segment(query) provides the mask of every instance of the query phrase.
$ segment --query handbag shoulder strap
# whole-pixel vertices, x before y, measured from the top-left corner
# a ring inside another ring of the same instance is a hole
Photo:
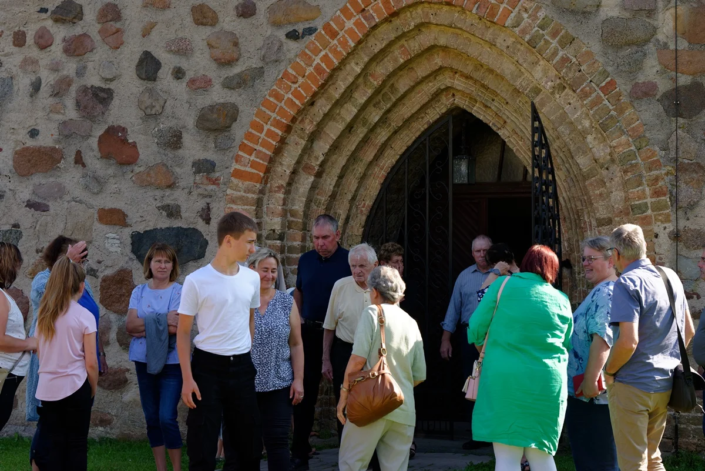
[[[381,346],[379,350],[379,357],[386,356],[387,352],[386,348],[385,327],[385,320],[382,307],[378,304],[376,304],[378,311],[378,321],[380,326],[381,342]]]
[[[486,347],[489,335],[490,329],[500,301],[501,295],[505,286],[511,277],[507,276],[501,286],[498,292],[496,304],[493,312],[492,319],[488,328],[480,355],[480,364],[484,357]]]
[[[681,361],[685,375],[690,375],[691,373],[689,360],[685,344],[678,322],[673,289],[671,282],[666,273],[661,266],[655,266],[661,277],[665,285],[677,330],[679,347],[681,357]]]
[[[24,351],[22,353],[14,363],[8,371],[8,373],[12,373],[12,372],[20,362],[24,356],[24,355],[28,352]]]

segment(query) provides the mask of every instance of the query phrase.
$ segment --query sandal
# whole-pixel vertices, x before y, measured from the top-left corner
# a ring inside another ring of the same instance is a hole
[[[527,459],[521,462],[521,471],[531,471],[530,465]]]
[[[413,440],[412,443],[410,447],[410,453],[409,460],[414,459],[414,458],[416,454],[416,450],[417,446],[415,442]]]

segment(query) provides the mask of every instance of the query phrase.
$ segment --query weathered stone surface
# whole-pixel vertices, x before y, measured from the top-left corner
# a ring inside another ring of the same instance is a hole
[[[149,7],[157,9],[166,9],[170,8],[171,4],[171,0],[143,0],[143,7]]]
[[[276,62],[283,59],[283,43],[279,37],[273,34],[266,37],[263,42],[261,49],[261,60],[266,63]]]
[[[104,23],[99,30],[99,34],[103,41],[112,49],[118,49],[124,44],[123,35],[124,34],[123,29],[118,27],[111,23]]]
[[[142,171],[137,173],[132,177],[132,181],[139,186],[151,186],[164,189],[174,186],[176,182],[175,176],[171,170],[165,164],[160,162]]]
[[[235,8],[235,12],[237,17],[245,18],[249,18],[255,15],[257,10],[256,5],[253,0],[244,0],[237,4]]]
[[[192,162],[192,169],[194,174],[208,174],[214,172],[216,168],[216,162],[212,160],[208,159],[199,159]]]
[[[124,320],[117,326],[116,335],[116,340],[119,345],[123,350],[128,351],[133,337],[128,334],[126,330],[126,321]]]
[[[217,64],[230,64],[239,60],[240,55],[239,42],[238,37],[234,32],[226,31],[219,31],[211,34],[207,37],[207,44],[210,50],[210,56]]]
[[[303,39],[309,36],[313,36],[318,30],[318,28],[314,26],[310,26],[302,29],[301,35],[301,39]]]
[[[89,34],[84,33],[65,37],[63,41],[63,51],[65,55],[75,57],[82,56],[95,49],[95,42]]]
[[[190,39],[183,37],[179,37],[167,41],[165,44],[165,49],[169,52],[180,55],[190,55],[193,51],[193,47]]]
[[[668,141],[669,152],[667,157],[663,158],[664,165],[675,165],[676,157],[676,147],[678,150],[678,158],[684,160],[693,161],[702,159],[705,162],[705,144],[702,144],[697,141],[686,132],[682,130],[677,132],[673,132]],[[678,139],[678,146],[676,146],[676,139]],[[703,243],[705,243],[705,239],[703,239]]]
[[[264,67],[257,67],[248,69],[247,69],[237,74],[226,77],[223,80],[221,84],[223,88],[232,89],[246,89],[252,87],[257,82],[263,79],[264,75]]]
[[[26,208],[39,212],[47,212],[51,209],[50,208],[49,204],[32,200],[28,200],[25,205]]]
[[[267,11],[269,24],[277,26],[314,20],[321,15],[320,7],[312,5],[305,0],[279,0],[269,7]]]
[[[185,69],[182,67],[178,66],[174,66],[172,69],[171,74],[174,79],[179,80],[183,79],[185,77],[186,73]]]
[[[292,29],[285,34],[285,38],[291,40],[297,40],[301,39],[301,35],[298,30],[294,29]]]
[[[150,51],[143,51],[136,66],[136,73],[139,78],[146,81],[156,81],[158,73],[162,66],[162,64]]]
[[[13,32],[12,39],[12,43],[14,47],[24,47],[26,44],[26,32],[23,30],[17,30]]]
[[[197,213],[199,217],[206,225],[210,225],[211,221],[211,212],[210,203],[206,203]]]
[[[66,219],[64,235],[77,240],[83,240],[90,243],[93,239],[93,229],[95,217],[95,211],[83,204],[76,202],[72,202],[68,204],[66,211]]]
[[[151,21],[149,21],[143,25],[141,32],[141,34],[143,38],[149,36],[154,28],[157,24],[157,22]]]
[[[678,50],[678,72],[687,75],[698,75],[705,74],[705,50]],[[676,55],[675,50],[657,50],[657,56],[660,64],[667,69],[671,71],[676,71]]]
[[[90,425],[93,427],[108,427],[113,424],[114,420],[114,416],[106,412],[92,410],[91,413]],[[101,320],[101,329],[102,327],[102,318]],[[102,343],[105,345],[105,342]]]
[[[117,125],[111,125],[99,136],[98,143],[98,148],[102,159],[114,159],[119,165],[130,165],[136,163],[140,155],[136,142],[129,142],[127,136],[128,132],[127,128]]]
[[[101,193],[104,184],[101,178],[97,175],[91,172],[86,172],[80,179],[79,181],[82,187],[87,191],[93,194],[97,194]]]
[[[627,10],[640,11],[644,11],[655,10],[657,6],[657,0],[624,0],[624,8]]]
[[[601,0],[552,0],[551,2],[553,5],[566,10],[578,12],[582,13],[593,12],[597,10],[601,5]]]
[[[122,17],[120,9],[118,5],[114,3],[110,2],[105,4],[98,10],[96,18],[96,22],[100,24],[110,22],[114,22],[121,21]]]
[[[208,241],[199,230],[189,227],[170,227],[153,229],[142,232],[132,232],[131,239],[132,252],[139,262],[143,261],[151,245],[156,242],[161,242],[169,244],[176,251],[180,266],[182,266],[191,261],[202,259],[205,255],[208,244]]]
[[[693,250],[698,250],[702,248],[703,242],[705,239],[705,231],[697,228],[686,227],[679,230],[680,236],[677,240],[684,245],[686,249]],[[668,233],[669,240],[675,241],[676,230],[674,229]]]
[[[126,268],[122,268],[108,275],[104,275],[100,281],[100,303],[107,309],[117,314],[127,314],[131,293],[135,287],[131,270]]]
[[[634,45],[643,44],[651,40],[657,32],[657,28],[647,20],[639,18],[623,18],[611,17],[606,19],[602,23],[602,42],[610,46],[619,47]]]
[[[187,81],[187,87],[192,90],[201,90],[211,88],[213,84],[212,78],[204,74],[199,76],[193,77]]]
[[[173,203],[169,204],[165,204],[157,206],[157,209],[163,213],[169,219],[182,219],[181,210],[181,206],[178,204]]]
[[[148,116],[162,114],[167,99],[162,96],[156,88],[152,87],[147,87],[141,93],[138,100],[138,107]]]
[[[214,141],[214,145],[215,149],[220,150],[224,150],[232,148],[234,145],[236,140],[235,136],[229,134],[220,135],[215,137]]]
[[[46,66],[47,70],[54,71],[59,71],[63,68],[64,62],[58,59],[53,59],[49,61],[49,62]]]
[[[659,99],[659,102],[668,116],[672,118],[678,117],[686,119],[692,119],[701,113],[705,107],[705,87],[700,81],[694,81],[687,85],[679,86],[679,100],[680,104],[677,108],[675,104],[676,92],[675,88],[670,89],[662,94]]]
[[[117,234],[111,233],[106,234],[104,243],[105,247],[109,252],[114,253],[121,253],[121,247],[120,238]]]
[[[201,130],[210,131],[220,131],[229,129],[237,119],[239,114],[239,109],[235,103],[225,102],[207,106],[200,110],[196,123],[196,127]]]
[[[86,75],[87,69],[87,64],[85,63],[80,63],[76,65],[75,74],[76,78],[82,78]]]
[[[111,82],[118,78],[120,74],[118,66],[114,62],[110,61],[104,61],[100,64],[98,72],[101,77],[106,81]]]
[[[29,313],[30,303],[29,299],[21,289],[15,287],[11,287],[5,290],[15,301],[22,314],[25,322]]]
[[[73,78],[68,75],[62,75],[55,80],[51,87],[50,97],[62,97],[66,95],[70,89],[73,84]]]
[[[122,210],[118,208],[99,208],[97,214],[98,218],[98,222],[103,225],[110,225],[126,227],[128,226],[126,213]]]
[[[33,280],[37,273],[46,269],[46,265],[41,257],[33,262],[30,267],[26,271],[24,275]]]
[[[85,120],[76,120],[72,119],[61,122],[58,127],[59,135],[63,137],[69,137],[75,134],[76,135],[82,137],[87,137],[91,135],[92,131],[92,122]]]
[[[631,99],[642,99],[654,97],[658,94],[658,84],[653,81],[648,81],[644,82],[638,82],[634,83],[631,89],[630,94]]]
[[[57,23],[75,23],[81,21],[83,18],[83,10],[81,5],[72,0],[64,0],[55,8],[51,11],[50,18]]]
[[[32,98],[34,97],[38,94],[41,89],[42,84],[42,80],[40,76],[36,76],[30,83],[30,91],[29,95],[31,99]]]
[[[58,147],[40,146],[30,146],[17,149],[14,153],[13,158],[13,167],[16,173],[21,176],[29,176],[38,173],[45,173],[51,170],[61,163],[63,157],[63,153],[62,149]]]
[[[0,230],[0,242],[10,243],[15,245],[19,245],[21,239],[22,239],[23,235],[22,231],[18,229],[12,228],[10,229]]]
[[[618,70],[626,72],[638,72],[643,66],[644,61],[647,57],[647,53],[644,47],[626,47],[618,50],[614,63]]]
[[[39,136],[40,132],[39,129],[33,128],[28,131],[28,137],[31,137],[29,138],[34,139]]]
[[[122,367],[117,368],[113,367],[109,368],[108,372],[99,377],[98,382],[98,386],[105,390],[112,391],[123,389],[128,383],[127,373],[129,369]],[[102,287],[101,289],[101,299],[102,297]],[[128,302],[129,298],[130,294],[128,294]],[[102,286],[102,279],[101,281],[101,288]]]
[[[36,58],[29,56],[25,56],[20,63],[19,68],[21,71],[29,73],[35,73],[39,72],[40,68],[39,62]]]
[[[34,35],[34,42],[37,47],[41,50],[45,49],[51,46],[54,42],[54,38],[52,34],[48,28],[44,26],[39,27]]]
[[[181,149],[183,144],[182,139],[182,132],[179,128],[165,126],[161,126],[154,129],[152,135],[155,139],[158,147],[169,150],[176,150]]]
[[[11,100],[14,87],[13,86],[13,77],[0,77],[0,107]]]
[[[686,161],[679,164],[679,195],[678,193],[679,208],[691,208],[700,203],[703,197],[703,190],[705,187],[705,166],[699,162],[690,162]],[[671,191],[676,186],[671,184]]]
[[[76,90],[76,103],[77,109],[80,115],[89,118],[93,118],[101,116],[106,112],[112,102],[114,94],[112,89],[95,86],[90,86],[83,85]]]
[[[51,181],[44,183],[39,183],[35,184],[32,191],[34,195],[44,200],[51,201],[55,201],[62,198],[66,194],[67,190],[63,183],[56,181]]]
[[[196,25],[207,26],[214,26],[218,23],[219,19],[218,15],[211,7],[204,3],[192,6],[191,11],[192,16],[193,20]]]
[[[82,151],[80,149],[78,150],[77,150],[74,156],[74,165],[79,165],[85,169],[86,165],[83,159]]]
[[[679,6],[677,13],[677,31],[679,35],[685,39],[691,44],[705,44],[705,29],[702,24],[705,24],[705,5],[699,5],[695,6],[689,6],[685,7]]]

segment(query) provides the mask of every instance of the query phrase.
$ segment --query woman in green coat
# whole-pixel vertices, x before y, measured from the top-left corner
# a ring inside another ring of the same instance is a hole
[[[481,346],[491,325],[473,417],[473,435],[476,440],[493,442],[496,460],[496,471],[514,470],[519,469],[522,454],[526,453],[532,471],[556,471],[553,459],[564,420],[567,400],[567,372],[568,352],[571,348],[572,312],[567,296],[550,285],[558,276],[559,262],[554,252],[546,246],[534,245],[527,253],[521,265],[521,273],[516,273],[509,279],[502,277],[492,284],[469,321],[468,342]],[[493,318],[499,290],[504,285],[496,313]]]

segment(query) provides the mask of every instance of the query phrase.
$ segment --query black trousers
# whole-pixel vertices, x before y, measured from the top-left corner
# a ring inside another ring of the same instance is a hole
[[[11,373],[9,373],[4,383],[0,392],[0,432],[7,423],[11,415],[14,403],[14,397],[17,389],[24,378],[24,376],[17,376]]]
[[[259,470],[259,463],[261,450],[260,429],[260,420],[254,383],[256,372],[249,352],[241,355],[222,356],[195,349],[192,358],[192,373],[201,394],[201,400],[193,399],[197,408],[189,410],[187,418],[187,441],[190,471],[211,471],[215,469],[217,446],[221,423],[224,423],[229,430],[228,442],[230,447],[236,451],[237,469],[249,471]]]
[[[333,387],[336,401],[335,404],[336,408],[340,398],[340,388],[343,383],[346,368],[352,353],[353,344],[348,343],[341,340],[336,337],[331,352],[331,360],[333,372]],[[340,421],[336,419],[339,445],[342,438],[343,425]]]
[[[289,468],[290,458],[288,446],[288,435],[291,427],[292,405],[289,397],[290,387],[266,392],[257,392],[257,398],[262,424],[262,440],[266,449],[268,470],[273,471],[285,470]],[[223,431],[223,438],[225,458],[224,471],[234,471],[239,469],[236,465],[236,451],[232,447],[229,429],[224,424]]]
[[[302,323],[302,339],[304,350],[304,400],[294,407],[294,428],[292,448],[292,456],[307,463],[311,449],[309,438],[314,422],[315,411],[322,371],[323,328]]]
[[[42,407],[38,408],[39,418],[36,431],[32,442],[30,457],[42,471],[87,471],[87,443],[93,399],[91,395],[91,387],[87,378],[83,385],[76,392],[65,398],[57,401],[48,401],[42,400]]]

